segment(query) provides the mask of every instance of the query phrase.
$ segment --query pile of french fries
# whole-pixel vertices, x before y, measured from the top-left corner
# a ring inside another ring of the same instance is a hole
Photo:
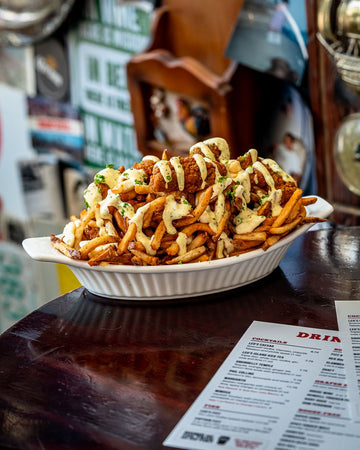
[[[151,178],[141,183],[123,183],[111,188],[101,182],[102,199],[109,195],[119,196],[120,205],[126,206],[133,211],[133,217],[125,215],[123,210],[113,206],[107,206],[105,218],[99,218],[102,200],[85,208],[78,217],[72,216],[66,227],[71,230],[71,239],[66,238],[65,228],[62,236],[50,235],[52,246],[69,258],[86,261],[92,266],[112,264],[125,265],[167,265],[201,262],[234,256],[260,248],[265,251],[285,236],[304,223],[319,222],[326,219],[307,216],[305,206],[316,202],[317,197],[302,197],[303,192],[290,176],[276,187],[280,201],[275,215],[269,194],[271,186],[259,185],[260,172],[252,168],[251,160],[247,167],[240,167],[246,155],[237,159],[223,162],[228,169],[227,176],[221,176],[221,191],[218,181],[191,194],[181,190],[170,192],[154,192],[151,186]],[[235,194],[239,185],[236,176],[240,170],[251,182],[246,202],[243,188],[237,198]],[[173,205],[178,208],[181,203],[186,204],[184,215],[171,220],[166,216]],[[241,223],[240,214],[245,208],[251,218],[245,232],[236,224]],[[210,223],[209,216],[213,217],[220,199],[224,203],[221,216],[217,218],[216,223]],[[257,157],[257,161],[261,162],[273,179],[270,184],[274,185],[275,175],[267,160]],[[124,173],[124,167],[118,169],[120,174]],[[168,159],[165,151],[162,160]],[[288,196],[285,202],[285,188]],[[239,171],[234,174],[234,167]],[[141,220],[134,220],[141,215]]]

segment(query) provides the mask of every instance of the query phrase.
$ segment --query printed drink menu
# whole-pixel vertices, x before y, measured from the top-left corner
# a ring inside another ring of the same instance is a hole
[[[349,399],[350,397],[352,417],[353,421],[360,422],[360,301],[335,301],[339,331],[342,343],[345,368],[347,376]]]
[[[316,449],[337,450],[342,447],[351,450],[360,449],[360,428],[351,418],[347,385],[339,333],[334,331],[254,321],[226,359],[214,376],[164,442],[165,446],[188,449],[216,449],[220,448],[235,449]]]

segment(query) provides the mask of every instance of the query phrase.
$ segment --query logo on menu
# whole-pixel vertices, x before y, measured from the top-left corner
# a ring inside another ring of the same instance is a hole
[[[189,431],[185,431],[181,437],[183,439],[188,439],[194,441],[205,442],[210,443],[208,442],[213,442],[213,435],[209,434],[202,433]]]
[[[217,441],[217,444],[220,445],[225,445],[230,439],[230,437],[228,436],[220,436]]]

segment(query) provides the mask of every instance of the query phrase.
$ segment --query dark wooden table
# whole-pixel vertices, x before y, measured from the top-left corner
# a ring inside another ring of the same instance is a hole
[[[254,284],[224,293],[193,299],[156,302],[126,302],[110,301],[94,296],[81,287],[46,304],[17,323],[0,337],[0,447],[30,449],[161,449],[163,441],[211,378],[253,320],[299,325],[336,330],[337,326],[334,299],[360,300],[360,227],[343,229],[324,229],[310,232],[295,241],[279,268],[266,278]]]

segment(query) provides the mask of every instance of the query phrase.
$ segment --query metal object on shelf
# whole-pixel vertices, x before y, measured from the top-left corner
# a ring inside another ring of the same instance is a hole
[[[338,74],[349,89],[360,96],[360,0],[323,0],[318,11],[318,39],[334,60]],[[334,155],[339,176],[350,191],[360,196],[360,112],[346,117],[337,131],[334,143]]]
[[[68,15],[75,1],[76,0],[0,0],[0,46],[20,46],[29,45],[42,39],[48,36],[58,28]]]
[[[318,14],[318,31],[317,36],[320,42],[333,58],[340,76],[347,86],[358,94],[360,94],[360,0],[323,0],[320,6]]]
[[[338,172],[342,180],[352,193],[360,196],[360,113],[348,115],[341,124],[337,132],[334,143],[334,155]]]

